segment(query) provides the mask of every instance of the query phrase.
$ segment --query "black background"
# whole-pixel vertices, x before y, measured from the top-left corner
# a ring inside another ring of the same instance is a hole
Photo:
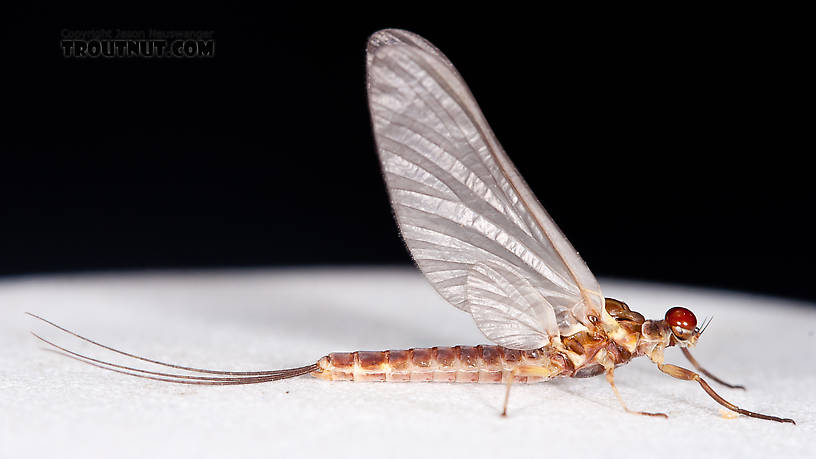
[[[415,3],[401,10],[283,9],[216,11],[200,6],[177,12],[130,7],[119,11],[25,11],[8,15],[3,30],[2,162],[0,176],[0,275],[80,271],[332,264],[410,264],[392,219],[373,144],[365,96],[364,52],[367,35],[382,27],[402,27],[423,35],[447,54],[468,82],[499,139],[538,197],[597,275],[726,287],[814,300],[812,226],[814,196],[811,175],[812,98],[807,97],[803,68],[813,54],[800,51],[804,33],[792,12],[736,11],[507,10],[480,10],[469,16]],[[64,59],[59,46],[61,29],[94,29],[215,30],[216,56],[211,59]]]

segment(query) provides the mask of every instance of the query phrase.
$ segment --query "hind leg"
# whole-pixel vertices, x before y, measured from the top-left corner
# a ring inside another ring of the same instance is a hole
[[[510,389],[516,377],[531,376],[546,378],[551,378],[560,371],[555,369],[542,366],[527,365],[523,365],[513,369],[508,375],[506,385],[506,391],[503,409],[502,416],[506,416],[509,399]]]

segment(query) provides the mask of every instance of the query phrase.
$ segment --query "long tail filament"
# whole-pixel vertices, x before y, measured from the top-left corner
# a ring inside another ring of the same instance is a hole
[[[136,377],[165,382],[194,385],[232,385],[253,384],[291,378],[319,370],[318,364],[314,364],[296,368],[277,370],[245,372],[221,371],[189,367],[158,361],[129,353],[107,346],[87,338],[34,314],[25,312],[30,316],[35,318],[73,336],[96,346],[130,358],[143,361],[162,366],[190,372],[220,376],[204,376],[157,372],[113,363],[101,360],[69,350],[41,337],[32,331],[32,335],[41,341],[54,348],[54,352],[90,365],[110,371]]]

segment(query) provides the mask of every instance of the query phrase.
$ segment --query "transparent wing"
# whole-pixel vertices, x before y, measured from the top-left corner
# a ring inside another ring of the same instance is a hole
[[[480,329],[495,343],[517,349],[533,349],[544,346],[560,334],[571,334],[583,328],[589,314],[599,315],[603,301],[599,286],[589,269],[540,204],[497,142],[468,88],[451,63],[438,49],[417,35],[402,30],[383,30],[370,37],[367,56],[369,101],[377,147],[392,204],[403,238],[417,264],[438,292],[453,305],[471,313]]]

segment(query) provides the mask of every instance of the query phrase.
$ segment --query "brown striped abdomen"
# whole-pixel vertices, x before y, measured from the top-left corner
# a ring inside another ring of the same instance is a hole
[[[465,346],[420,348],[404,350],[372,351],[362,351],[346,353],[333,353],[318,360],[319,370],[311,374],[316,377],[328,380],[415,382],[467,382],[498,383],[505,382],[511,371],[521,365],[545,366],[554,369],[553,373],[557,376],[563,371],[570,375],[572,369],[567,370],[564,366],[570,366],[562,357],[550,353],[547,348],[530,351],[520,351],[492,345],[479,346]],[[546,380],[542,377],[523,376],[516,378],[515,382],[525,383]]]

